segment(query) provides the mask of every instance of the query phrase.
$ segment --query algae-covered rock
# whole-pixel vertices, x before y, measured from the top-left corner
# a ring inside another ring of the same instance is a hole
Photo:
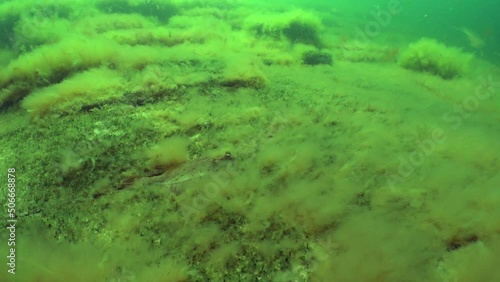
[[[465,53],[457,48],[447,46],[433,39],[423,38],[418,41],[409,45],[409,46],[401,55],[398,61],[399,65],[405,68],[422,72],[427,72],[441,77],[444,79],[452,79],[464,75],[468,69],[470,62],[473,57],[471,54]]]
[[[317,65],[321,64],[330,65],[333,63],[332,55],[326,52],[318,51],[308,51],[304,53],[303,52],[302,59],[303,63],[307,65]]]
[[[276,39],[280,39],[284,38],[293,44],[297,43],[301,43],[316,46],[318,47],[322,45],[319,36],[319,32],[322,28],[321,19],[316,14],[300,10],[295,10],[286,13],[263,15],[260,14],[251,16],[246,19],[246,28],[258,36],[266,36]]]

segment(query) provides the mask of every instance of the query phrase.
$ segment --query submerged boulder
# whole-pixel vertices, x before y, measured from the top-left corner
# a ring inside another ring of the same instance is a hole
[[[332,65],[333,61],[332,56],[331,54],[326,52],[314,50],[315,51],[307,51],[303,53],[302,58],[303,63],[307,65],[320,65],[318,64]]]

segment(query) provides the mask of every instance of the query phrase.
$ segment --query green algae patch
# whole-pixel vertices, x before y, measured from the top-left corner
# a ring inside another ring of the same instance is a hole
[[[59,83],[42,88],[33,92],[22,101],[22,107],[26,109],[31,115],[44,115],[51,112],[64,113],[73,113],[82,109],[82,107],[98,104],[111,99],[120,97],[123,92],[122,86],[124,81],[120,74],[114,71],[104,68],[92,69],[71,76]]]
[[[473,57],[471,54],[464,53],[459,48],[449,47],[433,39],[425,38],[411,44],[408,47],[399,57],[398,61],[399,65],[405,68],[421,72],[427,72],[439,76],[444,79],[451,79],[465,75],[469,69],[470,64]]]
[[[275,2],[254,6],[255,2],[186,0],[98,0],[95,8],[86,1],[26,1],[0,3],[0,20],[6,42],[0,42],[0,172],[15,166],[18,175],[16,204],[19,208],[19,279],[23,281],[332,281],[457,281],[498,281],[499,204],[498,123],[494,117],[500,103],[493,90],[499,71],[485,62],[478,69],[492,71],[477,82],[466,72],[450,82],[449,74],[420,65],[418,71],[407,71],[395,62],[401,42],[413,40],[393,34],[392,26],[371,41],[357,42],[346,35],[367,19],[345,17],[341,11],[290,9]],[[422,60],[434,57],[423,51]],[[0,193],[0,202],[6,203],[5,194]],[[4,271],[0,279],[9,281]]]
[[[285,39],[293,44],[298,43],[313,45],[318,47],[322,45],[319,36],[322,27],[321,19],[314,13],[302,10],[293,10],[293,11],[277,14],[262,14],[249,16],[245,21],[245,28],[252,32],[257,36],[262,36],[280,40]]]
[[[147,158],[146,166],[151,169],[161,169],[165,170],[180,165],[184,163],[188,160],[189,154],[188,147],[188,143],[186,139],[178,137],[172,137],[158,144],[153,146],[146,152]]]

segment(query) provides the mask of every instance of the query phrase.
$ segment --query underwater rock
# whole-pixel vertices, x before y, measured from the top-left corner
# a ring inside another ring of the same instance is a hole
[[[400,56],[398,60],[399,65],[404,68],[422,72],[427,72],[439,76],[444,79],[452,79],[464,75],[467,71],[473,56],[472,54],[462,52],[460,49],[447,46],[433,39],[423,38],[418,41],[409,45],[409,46]]]
[[[332,65],[333,62],[332,55],[328,53],[320,51],[308,51],[303,53],[302,58],[303,63],[307,65],[317,65],[321,64]]]
[[[278,40],[286,39],[289,42],[293,44],[298,44],[298,43],[310,45],[320,48],[324,45],[323,44],[320,39],[319,34],[323,27],[321,18],[316,15],[316,14],[298,9],[289,12],[263,15],[259,14],[250,16],[246,19],[245,28],[249,30],[258,37],[266,37]]]

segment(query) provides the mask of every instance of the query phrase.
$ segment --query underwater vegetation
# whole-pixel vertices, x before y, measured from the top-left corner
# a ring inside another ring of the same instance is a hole
[[[245,20],[245,27],[253,32],[258,36],[265,36],[276,39],[279,39],[283,37],[287,39],[292,43],[298,43],[309,44],[320,48],[322,45],[319,34],[323,27],[321,20],[318,16],[313,13],[302,10],[294,10],[290,12],[270,14],[252,15]]]
[[[329,9],[274,1],[138,0],[13,0],[0,3],[0,173],[14,166],[19,176],[16,202],[20,211],[18,281],[104,281],[198,282],[213,281],[333,282],[500,282],[500,203],[499,98],[496,94],[499,68],[460,50],[447,41],[399,32],[389,21],[377,37],[356,37],[357,26],[366,26],[366,19],[384,16],[377,4],[368,15],[358,8],[351,14],[334,3],[322,3]],[[4,270],[0,281],[10,281]],[[0,203],[6,203],[5,194],[0,192]]]
[[[328,53],[319,51],[308,51],[304,53],[302,57],[303,63],[309,65],[315,65],[322,64],[331,65],[333,62],[332,55]]]
[[[474,55],[463,52],[459,49],[454,47],[448,47],[434,39],[427,38],[423,38],[418,41],[410,44],[407,49],[402,52],[398,60],[398,64],[403,67],[409,69],[423,72],[427,72],[439,76],[444,79],[451,79],[462,76],[466,73],[474,56]]]

